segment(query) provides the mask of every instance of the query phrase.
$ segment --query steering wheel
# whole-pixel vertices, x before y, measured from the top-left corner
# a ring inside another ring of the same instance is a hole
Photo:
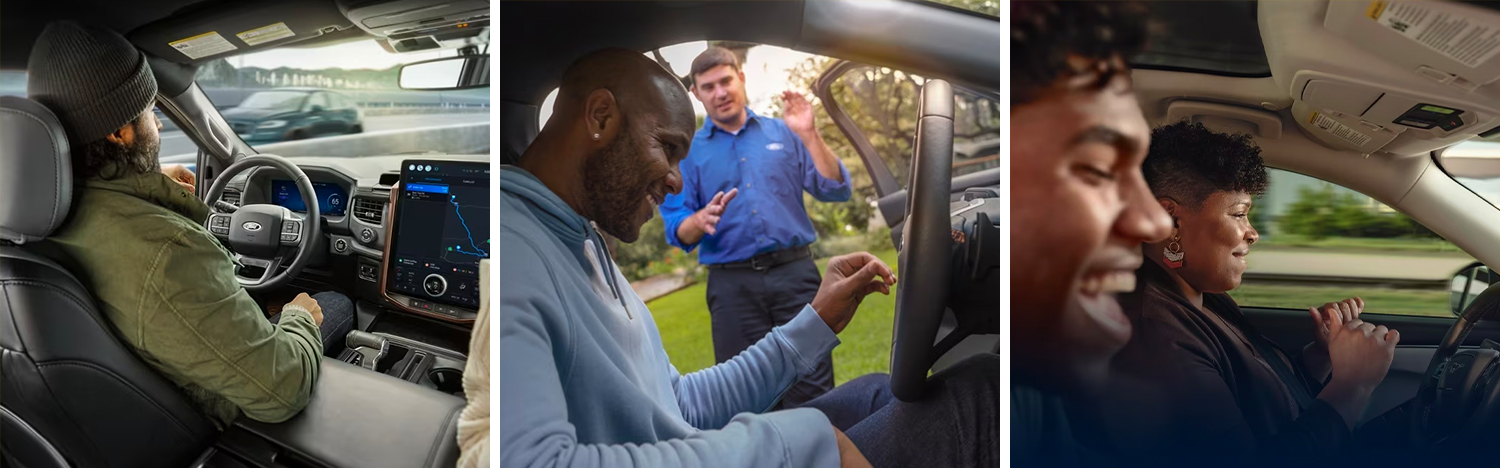
[[[1487,288],[1467,306],[1460,317],[1450,328],[1433,355],[1414,402],[1411,432],[1413,441],[1420,447],[1429,447],[1450,443],[1463,444],[1491,437],[1500,431],[1500,348],[1487,340],[1483,348],[1459,350],[1460,346],[1476,324],[1483,320],[1500,320],[1500,282]]]
[[[260,154],[247,157],[231,165],[222,172],[208,191],[205,201],[210,208],[210,214],[205,221],[205,227],[235,252],[234,260],[241,267],[236,269],[236,279],[244,289],[255,292],[271,290],[281,286],[298,275],[310,259],[313,251],[309,246],[315,245],[321,234],[321,215],[314,190],[308,177],[298,166],[283,157],[267,154]],[[258,167],[272,167],[291,177],[299,191],[307,213],[305,218],[284,207],[270,204],[254,204],[237,207],[221,201],[223,192],[229,181],[244,171]],[[248,277],[243,275],[243,266],[251,266],[264,269],[260,276]],[[284,272],[276,273],[284,263],[287,267]]]
[[[954,97],[951,85],[943,80],[930,79],[922,87],[912,169],[898,263],[901,278],[897,291],[891,362],[891,390],[896,398],[909,402],[919,401],[924,391],[928,372],[936,359],[934,342],[948,301],[952,242],[949,210],[954,132],[953,110]]]

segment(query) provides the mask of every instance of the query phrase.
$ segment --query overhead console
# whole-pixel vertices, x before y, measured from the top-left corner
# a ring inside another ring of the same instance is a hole
[[[1385,152],[1403,155],[1421,154],[1456,143],[1500,127],[1500,54],[1500,11],[1446,2],[1374,1],[1292,2],[1264,1],[1259,3],[1261,35],[1274,79],[1294,98],[1291,113],[1306,134],[1328,146],[1366,154]]]
[[[339,8],[357,26],[379,39],[383,47],[392,52],[407,52],[460,47],[475,43],[473,39],[486,32],[490,21],[488,0],[338,0]]]

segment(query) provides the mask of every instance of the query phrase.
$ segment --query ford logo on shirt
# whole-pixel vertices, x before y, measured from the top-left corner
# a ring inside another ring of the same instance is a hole
[[[785,146],[781,146],[781,143],[770,143],[772,144],[766,145],[766,149],[773,151],[781,151],[782,148],[785,148]]]
[[[242,227],[247,231],[253,232],[258,231],[262,229],[262,225],[257,222],[251,221],[243,224]]]

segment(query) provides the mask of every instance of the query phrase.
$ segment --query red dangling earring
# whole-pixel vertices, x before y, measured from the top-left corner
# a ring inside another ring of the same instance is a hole
[[[1177,269],[1182,268],[1185,255],[1180,246],[1180,236],[1174,229],[1174,234],[1172,240],[1165,249],[1163,255],[1164,260],[1167,266],[1172,269]]]

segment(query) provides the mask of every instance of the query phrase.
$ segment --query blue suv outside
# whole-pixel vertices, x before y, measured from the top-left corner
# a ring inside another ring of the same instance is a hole
[[[257,92],[246,97],[238,106],[223,110],[221,114],[239,136],[247,142],[267,142],[302,139],[330,135],[357,133],[363,132],[362,113],[352,99],[340,93],[316,88],[279,88]]]

